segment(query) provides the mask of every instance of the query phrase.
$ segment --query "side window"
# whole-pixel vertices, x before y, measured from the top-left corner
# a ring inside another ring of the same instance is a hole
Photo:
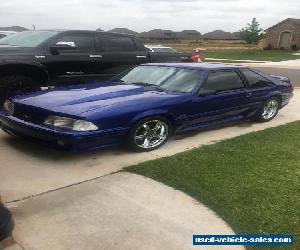
[[[97,36],[96,43],[96,50],[99,51],[105,51],[106,49],[106,42],[105,44],[106,39],[102,36]]]
[[[76,47],[76,49],[75,51],[83,52],[87,51],[93,51],[95,46],[94,45],[94,36],[91,34],[76,34],[72,35],[66,35],[61,37],[57,39],[56,43],[73,44],[71,45]],[[74,51],[70,50],[64,52],[70,52],[74,53]]]
[[[256,73],[248,69],[240,69],[243,74],[245,77],[251,88],[255,89],[257,88],[261,88],[273,86],[273,84],[272,82],[268,80]]]
[[[202,86],[203,91],[204,90],[212,90],[218,92],[230,90],[232,90],[244,88],[244,85],[242,80],[236,71],[218,71],[216,72],[210,72],[206,81]]]
[[[136,49],[135,43],[134,42],[130,37],[116,36],[109,36],[103,37],[105,36],[101,37],[98,37],[97,42],[97,50],[117,51],[135,51]]]

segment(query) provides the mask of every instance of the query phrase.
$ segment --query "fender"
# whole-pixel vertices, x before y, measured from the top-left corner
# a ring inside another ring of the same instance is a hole
[[[164,109],[155,109],[153,110],[148,110],[138,114],[131,119],[130,124],[131,126],[136,123],[136,122],[149,117],[156,116],[161,116],[167,118],[172,124],[174,123],[176,118],[174,114],[169,112],[168,110]]]
[[[0,62],[0,77],[1,75],[1,71],[4,70],[5,74],[5,75],[10,74],[15,74],[21,72],[26,75],[32,76],[34,78],[39,78],[36,80],[42,80],[49,81],[50,77],[48,72],[45,66],[42,64],[38,62],[32,62],[16,60],[3,60],[1,61]]]
[[[281,101],[282,97],[282,93],[280,91],[276,90],[273,91],[269,93],[265,96],[265,100],[263,101],[265,101],[270,98],[272,97],[276,97],[280,98]]]

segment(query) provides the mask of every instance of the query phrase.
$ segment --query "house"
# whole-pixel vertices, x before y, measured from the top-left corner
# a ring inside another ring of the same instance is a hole
[[[137,36],[138,34],[138,32],[136,32],[127,28],[115,28],[111,30],[108,31],[110,32],[122,34],[131,35]]]
[[[195,30],[184,30],[180,32],[176,32],[176,36],[178,39],[185,40],[200,40],[201,38],[201,33]]]
[[[300,48],[300,19],[290,18],[288,18],[284,20],[271,27],[266,30],[266,37],[264,43],[265,47],[272,49],[280,48],[281,49],[295,49],[295,50]]]
[[[18,26],[12,26],[8,27],[0,27],[0,30],[3,31],[11,31],[20,32],[27,31],[28,29],[24,27]]]
[[[203,34],[202,38],[204,43],[241,43],[243,42],[239,36],[239,33],[235,32],[234,33],[228,32],[226,32],[222,30],[217,30]]]
[[[139,37],[145,40],[166,41],[171,40],[176,40],[177,38],[176,36],[176,32],[169,30],[155,29],[147,32],[143,32],[139,34]]]
[[[201,33],[195,30],[185,30],[178,32],[177,32],[170,30],[155,29],[147,32],[143,32],[138,35],[140,37],[145,40],[149,41],[153,40],[154,41],[166,41],[191,40],[201,40]]]

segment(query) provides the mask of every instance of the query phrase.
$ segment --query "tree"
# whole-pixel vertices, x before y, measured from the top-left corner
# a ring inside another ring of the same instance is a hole
[[[265,35],[263,30],[260,26],[260,25],[256,19],[257,18],[253,18],[251,23],[248,23],[246,27],[242,28],[239,32],[240,32],[240,37],[248,43],[251,44],[257,44],[264,36]]]

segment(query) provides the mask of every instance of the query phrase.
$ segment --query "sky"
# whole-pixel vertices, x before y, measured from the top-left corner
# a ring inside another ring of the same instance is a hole
[[[98,28],[107,30],[118,27],[125,27],[140,32],[158,28],[179,31],[187,29],[194,29],[204,33],[218,29],[232,32],[240,30],[243,27],[255,16],[263,28],[267,28],[288,17],[295,18],[300,18],[300,0],[189,0],[45,0],[0,0],[0,27],[16,25],[32,28],[32,25],[36,25],[37,29],[87,29],[94,30]]]

